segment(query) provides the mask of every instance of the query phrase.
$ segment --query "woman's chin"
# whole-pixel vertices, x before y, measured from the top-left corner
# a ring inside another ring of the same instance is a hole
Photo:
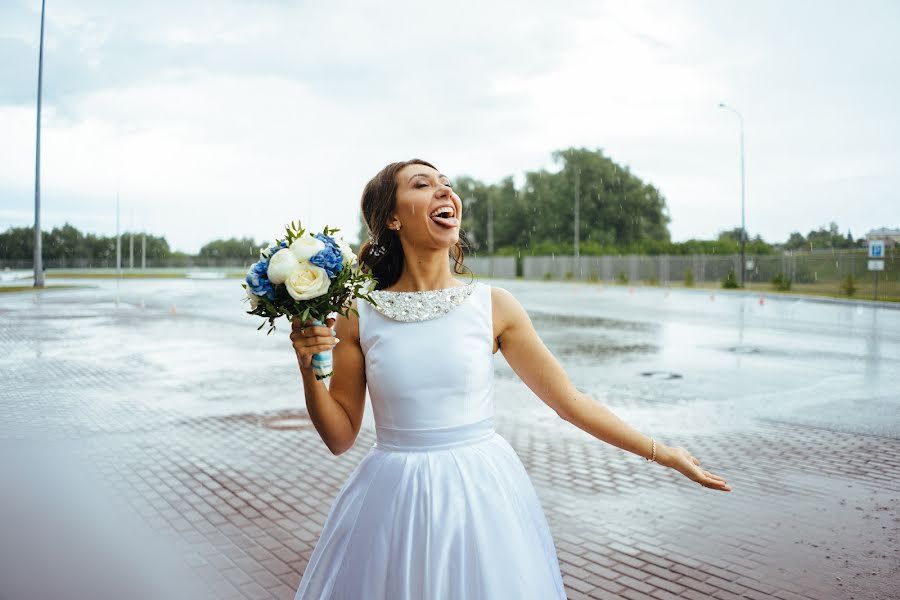
[[[438,237],[434,238],[435,245],[439,248],[448,250],[458,243],[459,239],[458,235],[445,235],[447,236]]]
[[[434,239],[442,245],[446,245],[447,248],[451,247],[459,241],[459,226],[449,227],[445,227],[431,222],[431,226],[435,232]]]

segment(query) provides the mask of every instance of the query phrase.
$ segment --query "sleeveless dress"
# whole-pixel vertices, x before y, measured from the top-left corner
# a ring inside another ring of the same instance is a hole
[[[558,558],[549,527],[534,486],[513,447],[494,430],[491,286],[478,281],[461,286],[418,292],[371,291],[379,309],[364,299],[358,299],[360,345],[365,357],[365,373],[375,421],[376,440],[336,495],[295,595],[295,600],[543,600],[566,599]]]

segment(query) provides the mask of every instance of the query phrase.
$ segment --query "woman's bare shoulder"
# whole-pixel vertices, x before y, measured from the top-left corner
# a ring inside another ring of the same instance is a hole
[[[521,319],[523,315],[527,318],[527,315],[516,297],[509,291],[503,287],[491,285],[491,297],[493,320],[497,334],[500,335],[512,324]]]

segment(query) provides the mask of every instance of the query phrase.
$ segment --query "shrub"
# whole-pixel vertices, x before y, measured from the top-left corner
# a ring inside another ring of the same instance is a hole
[[[849,297],[854,295],[857,290],[857,287],[852,273],[848,273],[843,279],[841,283],[841,292]]]
[[[736,276],[734,269],[732,268],[721,281],[721,287],[727,289],[732,289],[740,287],[738,282]]]
[[[654,286],[658,286],[659,285],[659,281],[657,277],[654,275],[650,275],[646,281],[648,285]]]
[[[686,268],[684,271],[684,286],[689,287],[694,287],[694,276],[692,268]]]
[[[548,271],[549,272],[545,272],[543,277],[545,281],[546,280],[552,280],[553,278],[553,273]]]
[[[596,282],[600,280],[600,278],[599,273],[595,270],[592,269],[589,274],[588,279],[591,282]]]
[[[619,271],[616,275],[616,282],[620,284],[627,284],[629,281],[628,275],[623,271]]]
[[[787,291],[791,289],[791,282],[789,278],[782,272],[778,272],[771,280],[772,285],[779,291]]]
[[[565,272],[564,277],[567,280],[571,280],[574,278],[574,274],[573,271],[570,270]]]

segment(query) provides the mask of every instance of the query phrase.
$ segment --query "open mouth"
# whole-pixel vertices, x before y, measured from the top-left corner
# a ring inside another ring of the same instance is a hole
[[[440,226],[447,228],[459,227],[459,219],[456,217],[454,208],[450,206],[444,206],[436,209],[430,215],[431,220]]]

